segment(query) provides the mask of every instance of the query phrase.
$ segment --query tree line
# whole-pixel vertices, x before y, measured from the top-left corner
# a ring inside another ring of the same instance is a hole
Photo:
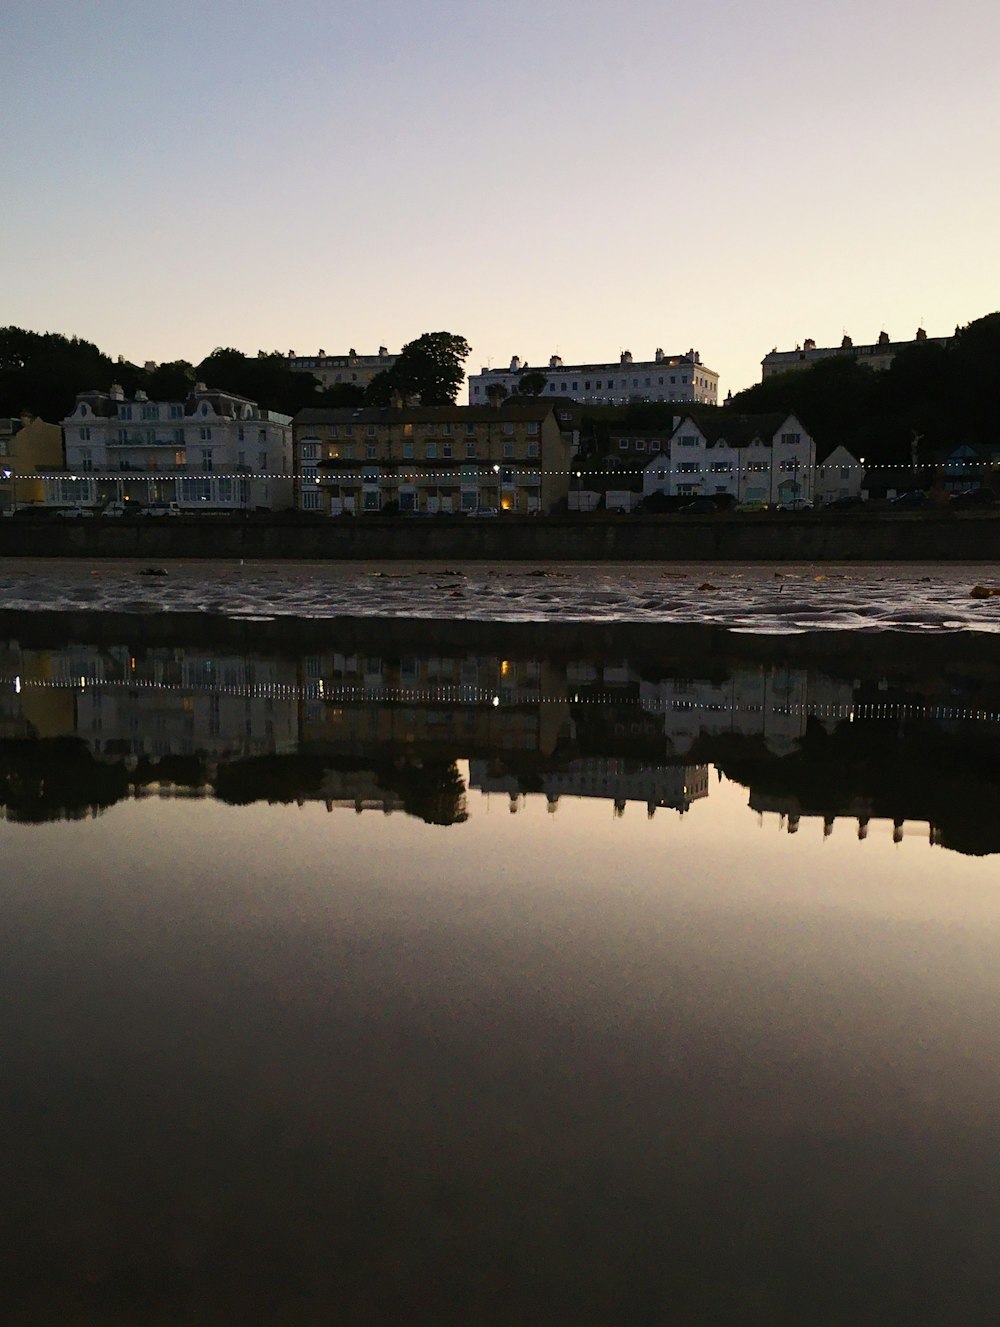
[[[181,359],[148,368],[108,356],[96,345],[83,339],[50,332],[39,333],[12,326],[0,329],[0,416],[17,417],[23,410],[54,423],[71,414],[78,394],[90,390],[106,391],[117,381],[131,399],[140,389],[152,400],[184,400],[198,382],[252,399],[265,409],[291,415],[306,407],[378,405],[416,401],[424,405],[454,404],[465,375],[462,365],[472,350],[465,338],[448,332],[426,333],[404,346],[393,367],[375,377],[366,390],[355,384],[339,384],[324,388],[314,374],[292,371],[280,351],[248,355],[231,347],[218,347],[197,364]]]

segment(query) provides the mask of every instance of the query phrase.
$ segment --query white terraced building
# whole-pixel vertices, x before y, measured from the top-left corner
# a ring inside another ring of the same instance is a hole
[[[673,401],[712,405],[718,404],[719,374],[702,364],[699,352],[692,349],[681,355],[666,355],[659,347],[651,361],[635,361],[630,351],[623,351],[617,362],[566,365],[558,355],[551,356],[547,367],[529,366],[514,355],[508,369],[482,368],[479,374],[469,376],[469,405],[485,405],[491,400],[491,388],[502,387],[508,396],[517,394],[520,380],[527,374],[542,374],[546,380],[541,396],[545,400],[567,400],[596,405],[619,405],[631,402]]]
[[[62,421],[65,443],[66,473],[47,480],[47,504],[101,507],[114,500],[141,505],[175,503],[183,510],[283,510],[293,505],[291,417],[261,409],[257,403],[237,395],[197,385],[184,401],[153,402],[140,391],[130,400],[117,383],[108,392],[92,391],[78,395],[74,411]]]
[[[816,474],[816,444],[796,416],[777,413],[763,416],[729,416],[722,413],[709,418],[684,417],[674,430],[665,449],[648,463],[643,474],[643,496],[659,492],[666,496],[727,496],[735,501],[771,505],[804,500],[812,503],[815,496]]]

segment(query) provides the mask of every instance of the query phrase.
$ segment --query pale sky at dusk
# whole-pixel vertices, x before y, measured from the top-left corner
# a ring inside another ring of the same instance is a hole
[[[451,0],[202,0],[6,0],[0,12],[6,91],[0,153],[6,187],[0,234],[0,323],[80,335],[132,360],[199,359],[217,345],[312,352],[397,348],[427,329],[462,332],[473,345],[468,372],[517,354],[537,364],[556,351],[568,362],[699,349],[727,392],[757,381],[761,356],[812,336],[821,344],[912,335],[919,323],[935,336],[1000,307],[999,6],[995,0],[704,1],[699,6],[666,0],[510,0],[503,5]]]

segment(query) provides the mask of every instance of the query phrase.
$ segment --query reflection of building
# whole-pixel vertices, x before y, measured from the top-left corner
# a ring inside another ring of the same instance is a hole
[[[295,672],[294,663],[256,657],[215,656],[193,651],[152,650],[136,658],[123,647],[96,649],[73,647],[55,654],[54,682],[71,688],[76,702],[75,730],[96,755],[114,758],[125,755],[155,758],[195,754],[217,759],[294,750],[297,744],[298,702],[294,694]]]
[[[542,396],[552,400],[569,400],[590,404],[616,405],[647,401],[671,401],[717,405],[719,375],[702,364],[698,351],[690,350],[685,354],[667,355],[658,348],[652,361],[634,361],[630,351],[622,351],[618,362],[565,365],[558,355],[551,356],[547,367],[532,367],[513,356],[508,370],[483,368],[479,374],[469,376],[469,402],[474,405],[487,404],[493,391],[501,389],[509,396],[517,395],[522,376],[539,374],[546,378]]]
[[[658,807],[686,812],[693,801],[708,796],[708,765],[675,765],[657,766],[613,758],[585,758],[570,760],[556,769],[547,769],[539,774],[531,791],[544,795],[553,811],[561,797],[596,798],[613,802],[617,813],[621,813],[628,802],[644,803],[650,817]],[[515,811],[525,792],[518,777],[503,770],[495,771],[486,760],[470,761],[470,788],[477,788],[484,793],[502,793],[510,797],[511,809]]]
[[[789,351],[771,350],[762,361],[762,380],[777,374],[803,370],[821,360],[836,356],[847,356],[875,370],[886,370],[900,350],[918,344],[929,343],[944,347],[951,343],[952,338],[944,337],[928,338],[925,330],[919,327],[913,341],[893,342],[885,331],[880,333],[876,343],[855,346],[849,336],[844,336],[838,347],[817,347],[815,341],[807,338],[801,346]]]
[[[514,661],[478,656],[463,658],[405,656],[392,660],[333,652],[304,657],[299,739],[304,750],[327,750],[371,757],[419,752],[450,759],[480,752],[515,752],[550,754],[555,748],[568,714],[568,705],[552,700],[562,680],[551,665],[529,660]]]
[[[401,513],[454,513],[490,509],[527,513],[547,511],[569,486],[570,443],[560,428],[550,404],[524,402],[503,407],[311,408],[299,412],[294,421],[296,483],[299,507],[332,515],[377,513],[393,502]]]
[[[11,512],[18,507],[43,503],[45,494],[44,479],[34,477],[61,466],[63,453],[62,430],[58,425],[48,424],[27,412],[18,419],[0,419],[0,514]]]
[[[663,716],[663,730],[674,751],[683,755],[699,737],[727,734],[762,738],[768,751],[781,755],[789,753],[804,734],[810,717],[831,729],[838,722],[850,717],[854,692],[851,684],[802,669],[759,667],[734,670],[724,681],[673,677],[656,682],[643,681],[640,686],[640,705],[648,712]]]
[[[102,505],[111,500],[128,500],[138,505],[176,503],[184,510],[284,509],[292,505],[290,418],[261,409],[255,402],[231,393],[198,387],[182,402],[152,402],[141,391],[130,401],[116,383],[108,393],[95,391],[79,394],[74,412],[64,420],[67,476],[50,481],[49,501],[58,504]]]

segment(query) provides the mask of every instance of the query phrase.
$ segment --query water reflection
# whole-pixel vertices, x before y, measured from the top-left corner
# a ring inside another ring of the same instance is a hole
[[[565,797],[606,800],[620,816],[630,804],[687,813],[711,796],[711,770],[748,788],[750,809],[777,816],[791,834],[812,820],[825,836],[843,819],[863,840],[873,820],[890,821],[897,840],[916,831],[932,843],[968,853],[1000,852],[1000,832],[990,812],[1000,783],[996,759],[1000,729],[1000,689],[990,668],[962,672],[908,658],[905,667],[873,668],[863,653],[826,669],[739,658],[646,651],[640,658],[547,654],[538,639],[530,658],[520,649],[483,652],[481,640],[445,653],[388,653],[355,632],[346,649],[322,641],[311,652],[281,653],[269,643],[250,653],[202,645],[144,646],[103,642],[43,647],[10,640],[0,645],[0,805],[8,819],[26,822],[85,816],[134,797],[213,797],[230,804],[321,802],[329,809],[407,813],[432,824],[460,824],[476,813],[482,797],[506,796],[512,813],[537,796],[554,812]]]

